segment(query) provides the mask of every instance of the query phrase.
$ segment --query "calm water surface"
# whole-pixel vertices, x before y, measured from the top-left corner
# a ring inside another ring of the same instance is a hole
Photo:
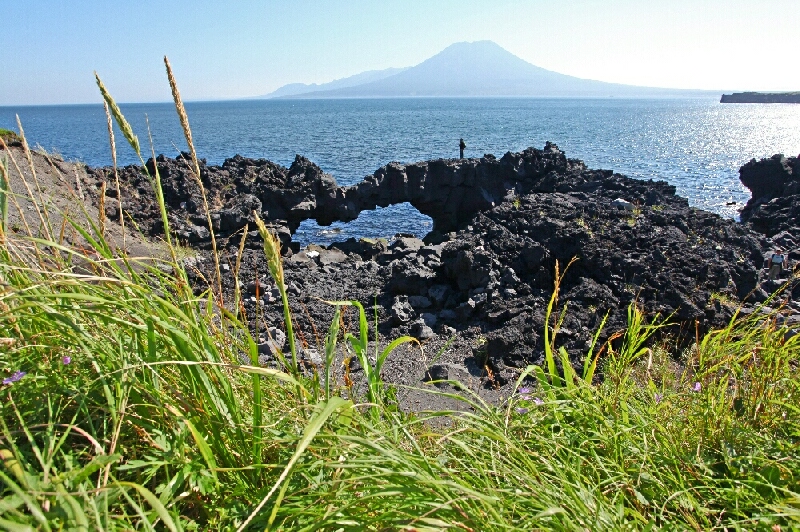
[[[750,195],[738,181],[738,168],[748,160],[778,153],[793,155],[800,153],[800,104],[719,104],[716,100],[524,99],[392,99],[388,100],[322,100],[200,102],[186,103],[198,154],[214,165],[236,154],[269,160],[289,166],[297,153],[308,157],[343,185],[355,183],[390,161],[410,162],[458,155],[458,138],[465,138],[467,157],[518,151],[530,146],[541,148],[547,140],[555,142],[569,157],[582,159],[590,168],[610,169],[634,178],[667,180],[692,204],[732,218]],[[15,115],[19,115],[30,143],[93,166],[111,165],[104,113],[101,105],[0,107],[0,128],[16,129]],[[303,223],[295,238],[303,243],[314,242],[325,243],[353,236],[390,236],[397,232],[428,233],[431,221],[406,204],[362,214],[357,221],[321,229],[312,222]],[[173,105],[164,103],[120,105],[143,145],[147,146],[146,116],[150,122],[155,152],[173,156],[186,147]],[[117,134],[120,164],[139,163],[134,153]]]

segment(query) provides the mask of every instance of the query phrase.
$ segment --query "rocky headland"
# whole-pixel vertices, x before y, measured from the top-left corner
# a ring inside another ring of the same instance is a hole
[[[760,93],[762,92],[744,92],[740,93],[724,94],[720,98],[720,103],[800,103],[800,92]]]
[[[320,346],[334,311],[325,301],[355,299],[374,310],[380,334],[388,340],[406,333],[421,339],[425,354],[409,349],[398,352],[386,367],[388,382],[417,385],[426,379],[452,378],[490,400],[499,398],[522,366],[542,362],[545,309],[553,289],[555,267],[577,259],[564,276],[559,302],[569,304],[555,344],[565,346],[578,368],[605,314],[609,316],[600,341],[625,328],[628,304],[636,300],[648,315],[670,319],[669,332],[678,343],[689,343],[696,333],[725,324],[740,305],[749,313],[782,283],[764,281],[763,260],[776,244],[787,250],[792,263],[800,258],[798,216],[800,187],[798,159],[779,156],[743,165],[740,179],[754,193],[739,222],[691,207],[667,182],[634,180],[607,170],[592,170],[549,143],[543,148],[472,159],[441,159],[410,164],[390,163],[351,187],[339,187],[334,178],[300,155],[288,169],[266,160],[232,157],[219,166],[201,165],[201,176],[209,198],[223,266],[223,285],[229,299],[235,286],[232,273],[237,260],[241,263],[239,280],[243,293],[243,313],[261,338],[264,364],[272,363],[272,348],[286,348],[277,291],[269,276],[252,215],[255,210],[281,237],[291,302],[306,365],[320,364]],[[172,230],[180,241],[196,250],[185,262],[198,295],[213,279],[209,232],[198,185],[190,173],[187,155],[173,159],[161,156],[146,165],[160,174]],[[322,224],[355,219],[361,211],[407,201],[434,220],[433,231],[423,240],[401,234],[385,240],[349,240],[326,247],[310,246],[302,250],[291,241],[291,235],[306,218]],[[120,169],[123,208],[150,238],[163,234],[153,189],[139,166]],[[114,183],[110,168],[89,169],[84,188],[96,196],[103,182]],[[108,220],[119,218],[114,186],[107,186],[104,203]],[[788,323],[800,322],[800,308],[790,301],[783,309]],[[242,257],[237,257],[243,231],[249,231]],[[402,396],[411,403],[419,399],[411,390]]]

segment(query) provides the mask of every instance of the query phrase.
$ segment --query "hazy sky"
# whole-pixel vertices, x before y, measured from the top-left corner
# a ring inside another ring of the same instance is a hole
[[[171,99],[161,57],[169,56],[185,101],[259,96],[290,82],[322,83],[368,70],[415,65],[457,41],[491,40],[532,64],[566,74],[605,81],[658,87],[739,90],[800,90],[800,69],[796,65],[800,45],[800,0],[459,0],[306,0],[280,1],[74,0],[0,0],[0,105],[100,102],[92,74],[96,69],[116,99],[123,102],[164,101]]]

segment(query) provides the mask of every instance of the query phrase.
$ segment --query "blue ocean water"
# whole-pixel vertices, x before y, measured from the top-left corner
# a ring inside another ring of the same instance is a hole
[[[263,158],[288,166],[297,154],[305,155],[344,185],[353,184],[390,161],[410,162],[458,155],[458,138],[465,138],[467,157],[518,151],[530,146],[541,148],[548,140],[556,143],[569,157],[582,159],[590,168],[609,169],[639,179],[663,179],[673,184],[693,205],[733,218],[750,195],[738,181],[738,168],[749,160],[781,153],[792,155],[800,154],[800,104],[721,104],[715,99],[497,99],[270,100],[191,102],[186,105],[198,154],[214,165],[238,153],[246,157]],[[64,158],[98,166],[112,164],[102,105],[0,107],[0,128],[17,129],[15,115],[19,116],[30,144],[60,153]],[[325,243],[353,236],[390,236],[400,231],[424,236],[430,229],[430,220],[406,204],[364,213],[354,222],[321,228],[311,221],[303,224],[294,238],[302,243]],[[156,153],[173,156],[187,147],[172,103],[120,105],[144,147],[148,145],[147,116]],[[117,131],[120,164],[138,164],[138,159]]]

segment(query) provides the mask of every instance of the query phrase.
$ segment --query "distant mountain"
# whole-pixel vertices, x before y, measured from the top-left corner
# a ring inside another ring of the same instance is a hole
[[[321,84],[314,84],[294,83],[285,85],[270,93],[256,98],[273,98],[299,95],[317,91],[333,90],[351,87],[377,81],[404,71],[407,68],[389,68],[382,70],[367,71],[348,77]]]
[[[417,65],[378,79],[336,87],[325,84],[303,93],[281,94],[272,93],[272,97],[305,98],[383,98],[406,97],[488,97],[497,96],[520,97],[681,97],[718,95],[719,91],[691,91],[676,89],[653,88],[609,83],[569,76],[535,66],[514,55],[491,41],[469,42],[453,44],[434,56]],[[338,81],[354,80],[358,75]]]

